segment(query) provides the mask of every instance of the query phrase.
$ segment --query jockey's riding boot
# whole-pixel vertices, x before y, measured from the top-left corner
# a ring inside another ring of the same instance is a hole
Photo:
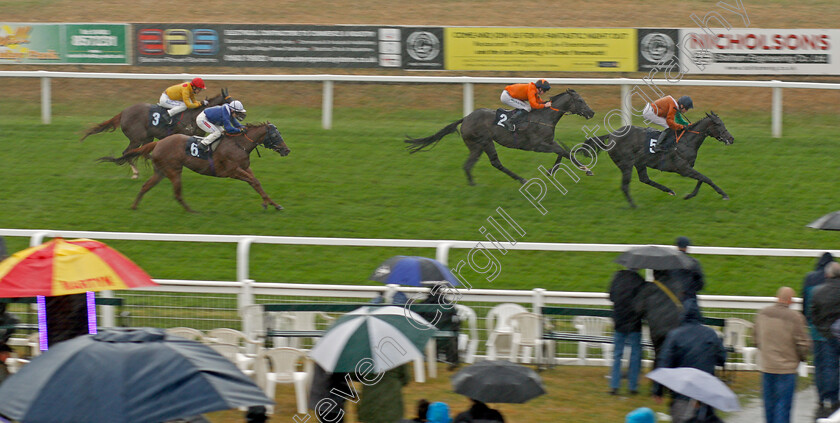
[[[210,151],[211,144],[214,142],[221,136],[221,133],[212,133],[207,136],[198,143],[198,148],[203,151]]]
[[[527,110],[517,109],[512,112],[511,116],[506,127],[508,130],[512,132],[516,130],[516,125],[521,121],[523,117],[527,115]]]
[[[673,132],[669,127],[661,133],[657,141],[654,151],[657,152],[667,151],[671,149],[672,139],[670,136]]]

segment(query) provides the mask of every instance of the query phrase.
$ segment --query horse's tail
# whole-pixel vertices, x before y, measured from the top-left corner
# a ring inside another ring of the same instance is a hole
[[[122,165],[128,162],[132,159],[141,156],[148,158],[150,154],[154,149],[159,141],[155,141],[144,145],[140,147],[130,150],[126,152],[120,157],[116,158],[108,156],[98,158],[97,161],[100,162],[110,162],[115,163],[118,165]]]
[[[409,138],[403,141],[411,145],[405,146],[412,154],[422,150],[427,147],[435,144],[441,140],[445,136],[454,132],[458,132],[457,127],[463,122],[464,118],[463,118],[448,125],[433,135],[428,137],[413,139]]]
[[[80,140],[81,143],[85,138],[91,135],[100,133],[106,131],[113,132],[119,125],[122,112],[121,112],[115,116],[111,119],[94,126],[88,129]]]

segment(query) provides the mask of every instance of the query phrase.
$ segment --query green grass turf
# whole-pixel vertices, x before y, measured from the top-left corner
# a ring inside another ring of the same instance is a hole
[[[737,141],[728,147],[709,137],[701,150],[696,169],[710,177],[733,198],[726,202],[705,184],[696,199],[681,200],[695,182],[676,175],[650,171],[651,178],[676,190],[677,198],[633,180],[630,188],[639,208],[630,210],[620,190],[620,174],[606,154],[599,155],[594,177],[582,176],[577,184],[567,183],[567,196],[551,189],[543,202],[549,213],[542,215],[518,192],[519,184],[490,166],[484,155],[473,170],[477,186],[468,186],[461,167],[468,151],[456,134],[446,137],[432,152],[410,155],[404,149],[403,136],[425,137],[462,116],[458,110],[391,110],[336,108],[332,131],[320,129],[320,109],[262,105],[249,107],[249,122],[270,120],[279,127],[292,151],[287,158],[263,149],[251,156],[253,169],[270,197],[287,208],[282,212],[261,209],[259,196],[245,183],[184,173],[184,198],[200,214],[188,214],[173,200],[170,182],[164,181],[147,194],[136,212],[128,209],[151,168],[141,164],[141,180],[130,180],[128,168],[94,161],[102,155],[119,155],[128,142],[120,132],[100,134],[78,143],[83,128],[111,117],[125,105],[93,104],[82,113],[77,105],[53,104],[53,124],[42,126],[37,102],[0,116],[0,148],[0,228],[215,234],[482,240],[479,228],[502,206],[527,232],[519,241],[545,242],[670,244],[678,234],[690,237],[697,245],[716,246],[832,249],[840,245],[837,233],[806,229],[805,224],[837,208],[832,189],[837,165],[833,162],[836,116],[785,115],[784,139],[771,139],[769,113],[718,112]],[[394,254],[435,255],[433,249],[279,246],[258,244],[252,247],[251,275],[256,281],[365,284],[371,272],[381,261]],[[617,254],[515,251],[499,257],[502,272],[492,283],[470,270],[462,274],[477,288],[527,289],[540,287],[552,290],[603,291],[617,265],[611,262]],[[235,244],[109,241],[156,278],[235,280]],[[729,295],[771,295],[784,283],[798,288],[803,274],[810,269],[815,259],[699,256],[707,274],[707,293]],[[498,147],[503,164],[525,178],[537,177],[539,165],[551,166],[554,156]],[[600,123],[603,111],[596,110],[596,118],[588,122],[577,116],[563,117],[556,138],[571,146],[583,140],[582,124]],[[28,239],[7,238],[11,252],[27,247]],[[465,258],[467,250],[452,250],[449,264]]]

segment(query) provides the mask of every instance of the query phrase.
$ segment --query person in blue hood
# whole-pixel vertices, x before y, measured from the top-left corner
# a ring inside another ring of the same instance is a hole
[[[430,404],[427,413],[427,423],[451,423],[452,421],[449,408],[447,404],[442,402],[435,402]]]
[[[714,330],[702,324],[702,315],[696,299],[690,298],[683,302],[682,322],[680,326],[670,331],[665,341],[662,354],[660,366],[665,368],[690,367],[715,375],[715,366],[723,366],[726,360],[726,351],[721,339]],[[679,409],[691,405],[690,399],[677,393],[673,393],[671,408],[671,415],[685,415]],[[720,421],[710,406],[702,405],[697,410],[696,417],[698,422],[713,422]]]

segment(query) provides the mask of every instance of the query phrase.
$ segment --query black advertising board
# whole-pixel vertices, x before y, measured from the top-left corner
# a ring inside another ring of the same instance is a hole
[[[402,55],[403,62],[402,67],[407,70],[440,70],[444,69],[443,34],[443,28],[439,27],[401,27],[402,35],[402,44],[403,48]]]
[[[677,46],[679,34],[679,29],[642,28],[637,30],[637,37],[639,45],[638,50],[638,67],[639,71],[647,71],[659,67],[668,67],[671,63],[675,64],[679,63],[680,57],[679,50]]]
[[[424,28],[422,32],[413,28],[343,25],[339,26],[295,25],[134,24],[135,65],[168,66],[200,65],[205,66],[312,67],[401,68],[404,63],[415,69],[442,69],[442,28]],[[436,62],[440,64],[430,66],[426,64]]]

